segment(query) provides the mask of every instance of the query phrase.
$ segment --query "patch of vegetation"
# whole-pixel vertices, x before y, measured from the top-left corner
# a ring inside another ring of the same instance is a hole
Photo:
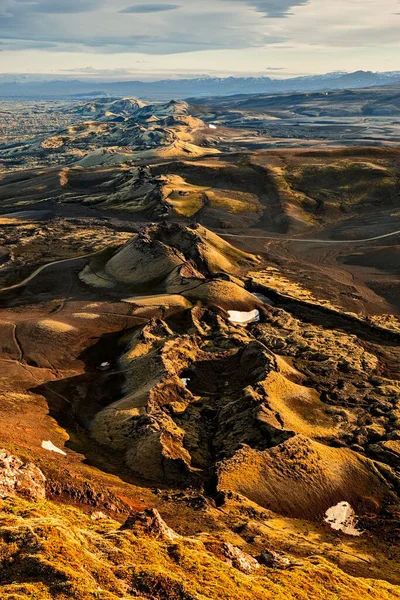
[[[343,160],[336,162],[329,162],[317,164],[305,164],[291,170],[285,175],[286,179],[293,188],[318,202],[318,211],[333,209],[335,204],[341,208],[362,203],[373,203],[381,204],[384,200],[386,205],[391,197],[395,197],[400,181],[398,174],[390,168],[375,162],[347,160]]]
[[[232,600],[361,600],[368,597],[392,600],[400,598],[399,589],[387,583],[353,578],[322,559],[309,561],[292,570],[278,571],[262,567],[255,576],[245,575],[207,551],[202,541],[194,538],[179,538],[173,542],[139,535],[128,529],[121,529],[118,523],[110,519],[93,520],[75,508],[57,505],[47,501],[33,503],[14,498],[0,502],[0,556],[2,588],[1,597],[5,600],[39,599],[114,600],[133,597],[160,600],[200,600],[211,599]]]

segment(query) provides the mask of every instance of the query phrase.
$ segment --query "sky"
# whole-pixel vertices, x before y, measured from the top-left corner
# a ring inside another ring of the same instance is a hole
[[[66,77],[104,79],[151,79],[177,77],[248,75],[277,77],[281,78],[338,71],[370,70],[375,71],[400,70],[400,0],[162,0],[147,2],[139,0],[0,0],[0,73],[16,73],[61,75]]]

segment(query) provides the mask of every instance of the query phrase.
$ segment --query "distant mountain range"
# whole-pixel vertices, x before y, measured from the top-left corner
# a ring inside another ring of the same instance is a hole
[[[22,80],[16,76],[15,81],[11,81],[9,76],[2,82],[0,77],[0,97],[56,99],[78,99],[108,96],[118,97],[133,96],[150,100],[169,100],[173,98],[186,98],[192,96],[223,96],[239,94],[281,93],[287,92],[328,90],[373,87],[400,83],[400,71],[385,72],[357,71],[352,73],[335,72],[323,75],[305,76],[286,79],[272,79],[268,77],[236,77],[218,78],[206,77],[191,79],[148,81],[95,82],[91,81],[62,79],[56,80]]]

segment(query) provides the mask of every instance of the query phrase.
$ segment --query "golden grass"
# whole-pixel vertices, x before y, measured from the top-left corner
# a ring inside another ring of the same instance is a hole
[[[248,312],[253,310],[262,305],[254,296],[238,285],[230,281],[214,280],[193,287],[193,289],[183,290],[182,295],[193,302],[197,300],[210,307],[218,307],[229,310]]]
[[[3,225],[15,225],[13,226],[24,224],[24,220],[19,218],[13,218],[1,217],[0,220],[0,226]]]
[[[318,392],[314,389],[302,386],[287,379],[283,374],[276,372],[271,372],[263,383],[265,389],[268,397],[268,402],[271,409],[280,415],[284,425],[285,429],[294,431],[312,438],[319,438],[335,435],[338,427],[338,422],[332,417],[327,414],[326,406],[320,399]]]
[[[254,502],[275,512],[298,518],[315,519],[316,515],[323,515],[328,508],[345,499],[355,507],[367,501],[379,506],[384,501],[387,491],[379,476],[374,472],[370,461],[346,448],[332,448],[301,435],[296,435],[285,442],[271,449],[260,451],[245,447],[237,451],[233,457],[219,466],[219,489],[223,491],[234,490]]]
[[[128,298],[121,299],[125,302],[145,307],[179,307],[184,309],[188,309],[192,307],[192,304],[185,298],[181,295],[177,294],[176,295],[170,294],[157,294],[159,295],[141,296],[135,296]]]
[[[345,314],[358,319],[372,323],[382,328],[398,332],[400,329],[400,321],[398,316],[394,315],[364,315],[344,310],[343,307],[334,304],[330,300],[315,296],[312,292],[301,284],[291,280],[286,277],[277,269],[273,267],[266,267],[264,270],[249,272],[248,276],[252,278],[255,283],[259,283],[281,294],[307,303],[326,308],[339,313]]]
[[[163,185],[163,195],[168,204],[172,206],[177,215],[181,216],[190,217],[197,213],[204,206],[203,195],[204,191],[208,188],[204,186],[197,186],[189,184],[181,177],[177,175],[169,175],[163,178],[165,182]]]
[[[66,323],[49,319],[45,319],[38,322],[38,326],[45,329],[58,333],[67,333],[77,330],[73,326]]]
[[[254,194],[236,191],[226,190],[218,190],[214,189],[207,192],[207,198],[209,203],[212,208],[217,208],[233,214],[254,213],[261,215],[263,208],[258,199]]]
[[[93,599],[108,600],[127,599],[131,597],[161,600],[362,600],[368,598],[383,600],[400,599],[400,588],[381,581],[351,577],[323,559],[306,560],[303,565],[288,571],[279,571],[261,568],[255,576],[243,574],[222,561],[209,551],[199,539],[179,538],[173,543],[136,535],[132,530],[121,531],[116,521],[103,519],[94,521],[78,510],[44,501],[33,504],[16,498],[0,501],[0,553],[2,561],[2,587],[1,598],[5,600],[89,600]]]
[[[246,267],[256,264],[260,262],[259,258],[252,254],[240,250],[236,248],[216,234],[201,226],[196,229],[196,234],[201,237],[202,244],[201,251],[203,260],[206,260],[208,267],[211,272],[217,272],[224,271],[230,274],[238,273],[241,266]]]
[[[196,214],[200,210],[204,207],[203,192],[196,192],[183,196],[178,191],[174,191],[168,196],[167,201],[173,208],[177,215],[189,218]]]
[[[76,318],[88,320],[93,320],[98,318],[102,315],[95,313],[79,312],[81,313],[73,313],[72,316]]]

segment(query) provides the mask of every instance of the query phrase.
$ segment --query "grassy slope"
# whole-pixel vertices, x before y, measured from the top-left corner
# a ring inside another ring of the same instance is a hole
[[[95,598],[110,600],[133,597],[169,600],[217,599],[222,600],[358,600],[371,597],[386,600],[400,598],[400,589],[386,583],[351,577],[322,559],[312,559],[289,571],[279,571],[263,568],[254,576],[245,575],[223,562],[210,552],[199,539],[181,538],[172,542],[137,535],[131,530],[119,530],[119,524],[111,519],[92,520],[77,509],[53,504],[48,501],[33,503],[13,498],[0,502],[0,551],[3,587],[1,597],[8,600],[26,599],[61,600],[73,598],[83,600]]]

